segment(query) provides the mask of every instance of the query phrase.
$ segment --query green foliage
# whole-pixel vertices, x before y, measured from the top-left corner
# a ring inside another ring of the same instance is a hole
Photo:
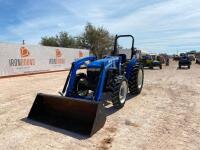
[[[84,31],[81,35],[76,38],[74,38],[71,36],[66,32],[60,32],[59,35],[54,36],[56,37],[42,37],[41,44],[45,46],[55,46],[62,47],[81,48],[90,49],[90,52],[95,55],[99,58],[101,58],[105,55],[109,54],[111,50],[112,48],[113,50],[113,45],[114,37],[110,34],[108,30],[107,30],[102,27],[96,27],[91,24],[92,23],[87,23],[85,27]]]
[[[91,54],[92,53],[100,58],[109,53],[113,46],[113,39],[114,39],[112,35],[105,29],[103,27],[99,27],[97,28],[90,23],[89,23],[85,26],[85,30],[84,32],[78,39],[78,40],[77,44],[81,46],[82,47],[89,48],[91,50]]]
[[[72,47],[70,48],[76,47],[75,44],[76,42],[74,38],[70,36],[69,35],[67,32],[60,32],[58,39],[59,46],[62,47]]]
[[[45,36],[47,37],[42,37],[41,44],[45,46],[55,46],[55,47],[59,46],[57,41],[58,41],[56,37],[49,37]]]
[[[76,40],[73,37],[69,36],[70,35],[66,32],[60,32],[59,35],[54,36],[56,37],[42,37],[41,44],[45,46],[50,46],[61,47],[65,47],[72,48],[76,47],[75,42],[76,44]]]

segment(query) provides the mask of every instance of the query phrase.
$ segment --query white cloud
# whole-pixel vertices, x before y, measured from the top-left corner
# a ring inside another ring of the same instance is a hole
[[[172,43],[176,43],[177,46],[172,48],[184,48],[193,47],[200,48],[197,44],[195,46],[193,41],[194,39],[193,35],[195,35],[195,29],[199,31],[200,27],[200,20],[198,19],[200,16],[199,11],[199,7],[200,1],[194,0],[188,0],[184,1],[176,0],[170,0],[142,8],[136,12],[134,12],[129,15],[124,17],[125,18],[121,18],[119,23],[117,18],[111,29],[109,30],[115,31],[119,31],[119,33],[127,32],[131,32],[131,33],[136,35],[136,38],[139,44],[138,46],[142,48],[147,49],[163,50],[171,48]],[[185,33],[189,33],[190,37],[187,38],[187,34]],[[186,47],[184,43],[188,44]]]
[[[165,1],[157,0],[132,0],[134,1],[126,0],[104,0],[100,1],[84,0],[77,1],[71,0],[63,0],[59,1],[55,0],[51,0],[51,5],[44,9],[43,5],[34,4],[29,11],[26,9],[22,10],[20,14],[22,15],[21,22],[7,27],[8,34],[19,39],[26,39],[31,42],[38,43],[41,36],[50,35],[54,35],[59,32],[64,30],[75,36],[83,31],[84,26],[87,21],[91,22],[98,26],[102,26],[102,25],[114,34],[133,34],[136,38],[136,46],[145,50],[151,49],[159,51],[164,50],[168,51],[177,49],[198,48],[200,49],[199,42],[200,34],[200,0],[169,0]]]

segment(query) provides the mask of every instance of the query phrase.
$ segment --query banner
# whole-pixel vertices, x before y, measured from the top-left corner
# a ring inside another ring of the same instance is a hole
[[[66,48],[55,47],[51,47],[36,45],[26,45],[12,44],[0,43],[0,77],[7,76],[17,75],[22,74],[30,74],[35,73],[46,72],[64,70],[70,69],[71,65],[72,62],[82,57],[89,56],[89,50],[80,49]]]

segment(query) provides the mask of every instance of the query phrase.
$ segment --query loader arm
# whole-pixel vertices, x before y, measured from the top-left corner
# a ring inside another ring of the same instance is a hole
[[[84,97],[84,99],[89,100],[100,102],[102,97],[103,89],[106,78],[107,73],[109,69],[114,69],[121,70],[121,64],[120,66],[121,58],[119,57],[109,57],[109,56],[105,58],[109,61],[104,62],[106,63],[100,64],[100,72],[101,72],[99,77],[98,84],[98,85],[95,91],[94,92],[93,96],[89,97]],[[67,81],[65,84],[64,89],[67,86],[66,90],[64,90],[65,92],[65,97],[75,97],[70,93],[72,93],[74,88],[75,82],[76,73],[79,68],[87,61],[88,61],[92,62],[96,60],[96,57],[92,56],[93,57],[87,57],[79,60],[73,63],[72,66],[71,70],[68,76]],[[76,96],[75,98],[77,98]]]
[[[90,57],[85,57],[76,61],[72,63],[72,66],[70,71],[66,82],[63,90],[63,94],[64,92],[66,97],[71,96],[71,92],[72,92],[75,81],[76,74],[77,70],[81,68],[81,66],[85,64],[88,60],[89,61],[91,62],[96,60],[97,58],[94,56],[88,56]],[[66,88],[67,86],[67,90]]]
[[[120,57],[113,57],[111,58],[110,56],[110,62],[105,64],[103,64],[103,66],[101,68],[101,74],[99,80],[98,86],[95,93],[95,100],[97,101],[101,101],[103,90],[103,89],[105,82],[106,76],[109,69],[116,69],[121,70],[121,68],[120,61],[121,61]]]

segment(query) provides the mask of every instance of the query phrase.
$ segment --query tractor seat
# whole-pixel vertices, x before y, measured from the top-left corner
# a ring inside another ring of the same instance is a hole
[[[121,58],[121,62],[122,64],[126,63],[126,54],[119,54],[118,56],[122,57]]]

